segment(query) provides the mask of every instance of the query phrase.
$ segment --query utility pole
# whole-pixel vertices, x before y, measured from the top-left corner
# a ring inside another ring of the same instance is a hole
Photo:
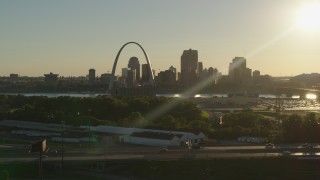
[[[61,121],[62,125],[61,140],[62,144],[61,145],[61,167],[63,173],[63,168],[64,154],[64,126],[65,122],[63,121]]]

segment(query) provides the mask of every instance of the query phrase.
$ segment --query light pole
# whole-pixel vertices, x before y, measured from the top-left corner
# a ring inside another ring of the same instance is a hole
[[[219,118],[219,133],[218,138],[219,136],[219,141],[221,141],[221,130],[223,123],[223,116],[222,114]],[[219,143],[219,142],[218,141],[218,143]]]
[[[88,109],[88,117],[89,123],[87,127],[88,127],[89,133],[89,143],[91,143],[91,109]]]
[[[61,168],[63,172],[63,167],[64,153],[64,128],[65,122],[63,121],[61,121],[62,126],[61,139],[62,144],[61,145]]]

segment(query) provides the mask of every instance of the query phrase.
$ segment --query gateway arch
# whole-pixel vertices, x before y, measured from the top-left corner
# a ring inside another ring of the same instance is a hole
[[[121,53],[124,48],[125,47],[130,44],[134,44],[138,46],[143,52],[146,60],[149,67],[149,72],[150,76],[149,79],[149,83],[153,88],[155,84],[154,79],[154,75],[152,69],[152,67],[146,52],[145,51],[141,45],[136,42],[128,42],[122,46],[118,52],[116,57],[114,63],[112,71],[112,74],[109,85],[109,91],[111,91],[112,90],[115,78],[115,73],[118,60]]]

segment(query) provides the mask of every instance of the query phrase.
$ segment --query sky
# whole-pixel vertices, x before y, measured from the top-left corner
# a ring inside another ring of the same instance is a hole
[[[312,1],[302,0],[175,0],[89,0],[0,0],[0,76],[7,76],[11,73],[16,73],[22,76],[39,76],[51,72],[64,76],[86,76],[90,68],[94,68],[98,76],[103,73],[111,72],[115,58],[120,48],[127,42],[134,41],[138,43],[145,49],[153,68],[157,73],[161,70],[166,70],[172,65],[180,72],[180,60],[183,50],[192,49],[198,50],[199,61],[203,62],[204,67],[214,67],[224,74],[228,74],[228,67],[233,58],[240,55],[247,59],[247,67],[273,76],[291,76],[303,73],[320,73],[320,29],[303,28],[297,25],[299,12],[304,5]],[[122,67],[126,67],[130,57],[135,56],[139,58],[140,64],[147,63],[138,45],[130,44],[123,49],[118,62],[117,69],[118,74]]]

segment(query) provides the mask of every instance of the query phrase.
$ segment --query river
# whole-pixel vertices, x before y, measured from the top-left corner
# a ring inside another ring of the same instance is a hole
[[[35,96],[39,96],[56,97],[64,96],[77,97],[94,97],[102,95],[103,96],[110,96],[110,94],[108,93],[0,93],[0,94],[13,95]],[[212,93],[211,95],[210,93],[204,94],[195,94],[194,96],[186,95],[179,93],[173,94],[175,93],[163,93],[161,94],[156,94],[156,96],[163,97],[168,97],[187,98],[193,97],[198,98],[208,98],[217,97],[219,98],[228,97],[228,94],[221,93],[219,94]],[[272,94],[262,94],[258,96],[262,98],[273,98],[271,99],[277,98],[277,96]]]

